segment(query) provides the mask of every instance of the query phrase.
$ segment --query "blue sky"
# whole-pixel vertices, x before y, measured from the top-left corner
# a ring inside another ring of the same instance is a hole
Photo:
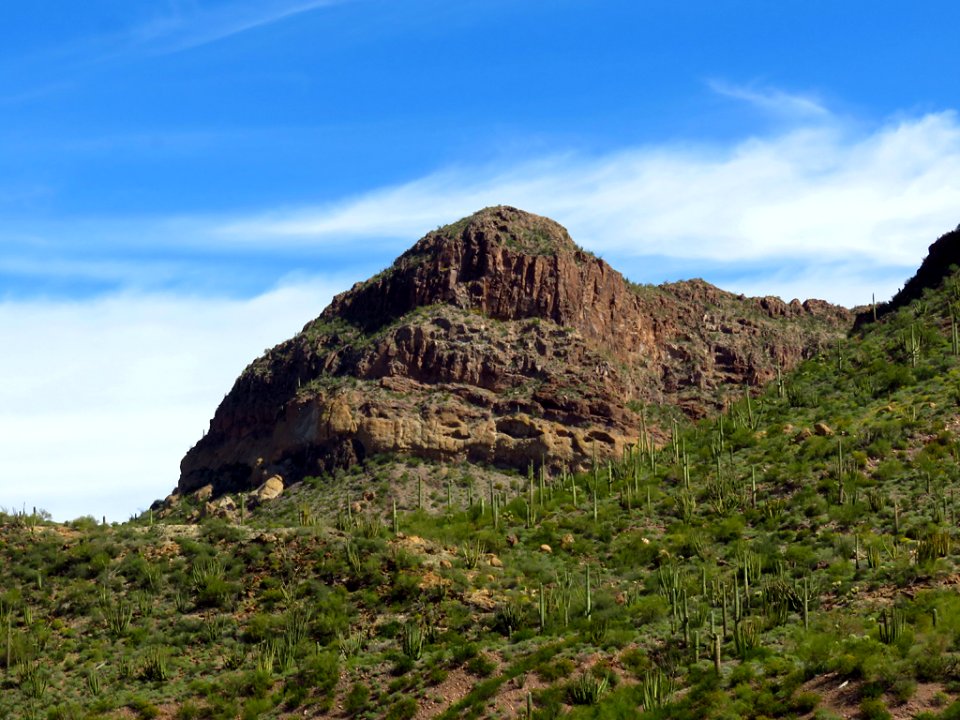
[[[14,350],[0,361],[0,435],[10,479],[0,482],[0,507],[44,506],[61,519],[89,513],[122,520],[176,485],[178,460],[202,432],[216,405],[245,363],[316,315],[334,293],[379,270],[428,230],[492,203],[511,204],[558,219],[583,244],[641,283],[701,276],[738,293],[821,297],[849,305],[889,296],[911,274],[936,236],[960,223],[960,135],[957,54],[950,30],[958,26],[960,6],[946,2],[721,1],[485,0],[143,0],[39,0],[0,7],[0,332]]]

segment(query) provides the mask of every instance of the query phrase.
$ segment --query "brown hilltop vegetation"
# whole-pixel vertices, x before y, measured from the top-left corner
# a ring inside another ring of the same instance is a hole
[[[619,454],[639,436],[643,406],[672,405],[695,417],[717,410],[731,394],[742,395],[744,385],[757,386],[834,342],[852,326],[851,312],[822,302],[739,297],[697,279],[654,287],[633,285],[602,260],[576,246],[565,229],[549,219],[504,206],[486,209],[428,234],[382,273],[342,294],[297,336],[269,351],[245,370],[215,413],[208,433],[183,459],[179,490],[186,493],[211,483],[216,494],[250,488],[277,473],[288,482],[362,461],[373,454],[399,453],[441,460],[466,460],[524,469],[530,462],[577,467],[596,459]]]

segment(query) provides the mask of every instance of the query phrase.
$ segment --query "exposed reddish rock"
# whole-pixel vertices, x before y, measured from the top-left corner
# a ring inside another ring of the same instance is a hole
[[[742,395],[744,385],[758,386],[833,341],[852,324],[850,312],[820,301],[794,302],[729,294],[699,279],[656,287],[632,285],[603,261],[577,247],[558,223],[508,207],[495,207],[428,234],[384,272],[341,295],[297,336],[267,352],[246,369],[217,411],[207,435],[184,457],[179,489],[185,493],[212,482],[218,493],[253,488],[275,473],[290,482],[386,452],[449,460],[468,460],[524,468],[531,462],[578,467],[595,458],[618,454],[639,435],[641,406],[673,403],[694,417],[720,408],[730,394]]]

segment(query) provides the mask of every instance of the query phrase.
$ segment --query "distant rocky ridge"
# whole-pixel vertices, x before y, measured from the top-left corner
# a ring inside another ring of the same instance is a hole
[[[900,291],[888,302],[878,304],[875,309],[868,310],[860,313],[857,318],[858,325],[871,320],[875,316],[879,318],[895,311],[922,297],[925,290],[935,288],[951,273],[951,268],[960,267],[960,225],[958,228],[939,237],[928,249],[928,254],[914,276],[908,280]]]
[[[822,302],[739,297],[699,280],[656,286],[633,286],[605,262],[576,246],[563,226],[545,218],[500,205],[429,233],[383,272],[341,295],[297,336],[273,348],[246,368],[217,410],[208,432],[183,459],[178,490],[185,494],[211,483],[215,494],[247,490],[278,474],[288,483],[385,452],[442,460],[465,460],[524,469],[530,463],[582,467],[593,459],[619,454],[638,438],[644,406],[672,405],[695,417],[717,410],[733,395],[742,396],[744,385],[756,387],[845,335],[853,321],[850,311]]]

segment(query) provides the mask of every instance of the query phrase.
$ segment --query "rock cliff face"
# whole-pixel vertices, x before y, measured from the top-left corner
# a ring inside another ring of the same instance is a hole
[[[247,367],[217,411],[207,435],[183,458],[179,490],[186,493],[212,483],[217,494],[254,487],[276,473],[290,481],[359,462],[378,453],[402,453],[436,459],[473,461],[523,468],[531,461],[575,467],[622,451],[639,436],[643,406],[671,404],[695,417],[719,408],[730,394],[742,395],[744,385],[758,386],[847,332],[853,319],[848,311],[817,301],[783,303],[780,299],[738,297],[698,280],[654,287],[632,285],[603,261],[575,246],[565,229],[551,220],[507,207],[494,207],[430,233],[382,273],[341,295],[297,336],[271,350]]]

